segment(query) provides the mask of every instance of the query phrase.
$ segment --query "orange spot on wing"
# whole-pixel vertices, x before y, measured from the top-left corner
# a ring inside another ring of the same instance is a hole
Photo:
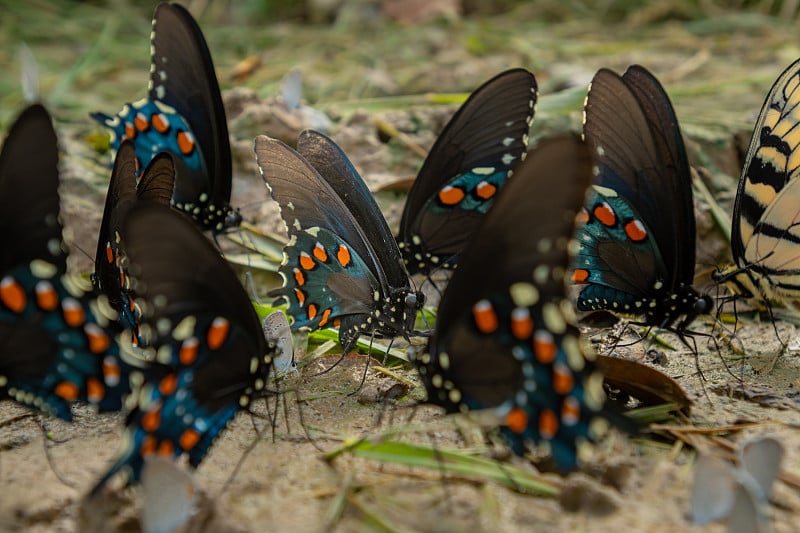
[[[496,313],[491,304],[488,300],[481,300],[474,305],[472,310],[474,319],[477,327],[480,332],[486,334],[494,332],[498,326],[498,319]]]
[[[572,276],[572,281],[577,284],[585,284],[590,276],[590,272],[585,269],[574,269]]]
[[[177,387],[177,375],[173,373],[168,375],[161,380],[159,384],[159,390],[162,395],[166,396],[170,395],[174,393]]]
[[[85,312],[79,302],[73,298],[65,298],[62,302],[62,312],[64,319],[68,326],[75,328],[81,326],[85,321]]]
[[[149,123],[146,116],[140,112],[135,115],[134,122],[136,129],[142,132],[149,130]]]
[[[505,425],[513,432],[519,434],[523,433],[526,429],[528,424],[528,416],[525,410],[516,406],[505,416]]]
[[[9,276],[3,279],[0,283],[0,301],[14,313],[20,313],[25,309],[27,301],[24,289],[16,280]]]
[[[212,350],[216,350],[220,348],[227,339],[230,331],[230,323],[227,319],[220,317],[215,318],[210,327],[207,334],[207,343]]]
[[[298,288],[294,288],[294,292],[299,304],[302,308],[305,302],[306,296],[304,292]]]
[[[309,304],[308,309],[308,318],[309,320],[313,320],[317,315],[318,311],[318,309],[317,305],[312,303],[313,304]]]
[[[511,319],[511,330],[514,337],[518,339],[527,339],[533,333],[533,321],[527,308],[521,307],[522,308],[517,308],[512,312]]]
[[[146,457],[153,454],[155,452],[157,445],[157,438],[153,435],[147,435],[143,440],[142,444],[140,448],[139,452],[142,457]]]
[[[48,311],[52,311],[56,309],[58,305],[58,294],[50,283],[41,281],[35,287],[37,302],[38,306],[43,310]]]
[[[636,242],[640,242],[644,240],[647,236],[647,232],[644,226],[640,221],[635,219],[631,221],[624,225],[624,230],[626,234],[632,241]]]
[[[349,250],[346,246],[340,244],[337,251],[337,259],[339,263],[343,268],[348,266],[351,261],[351,256]]]
[[[311,256],[305,252],[300,252],[299,257],[299,262],[301,267],[305,270],[311,270],[316,266]]]
[[[192,449],[199,441],[201,437],[200,433],[193,429],[189,428],[184,431],[181,435],[179,439],[179,445],[184,451],[188,451]]]
[[[456,205],[466,196],[463,190],[459,188],[451,186],[444,186],[438,194],[439,201],[445,205]]]
[[[320,327],[325,326],[327,323],[329,318],[332,311],[332,309],[328,308],[323,311],[321,320],[319,324]]]
[[[69,401],[73,401],[77,399],[79,394],[79,389],[77,385],[71,382],[67,381],[63,381],[57,385],[54,390],[55,394],[59,397],[65,400]]]
[[[179,149],[183,155],[190,155],[193,151],[195,146],[195,142],[193,136],[189,132],[179,131],[176,137]]]
[[[105,395],[105,388],[101,381],[95,378],[91,377],[88,378],[86,383],[87,391],[87,400],[91,403],[98,403],[102,400]]]
[[[487,200],[491,198],[495,195],[497,191],[497,187],[489,182],[483,181],[476,186],[476,195],[483,200]]]
[[[295,281],[297,285],[302,287],[305,283],[305,277],[301,270],[295,268],[293,271]]]
[[[582,207],[579,211],[576,216],[576,222],[580,224],[584,224],[588,223],[590,219],[589,214],[585,207]]]
[[[608,227],[613,226],[616,222],[616,215],[611,207],[608,203],[604,202],[599,205],[595,207],[593,213],[596,218],[604,225]]]
[[[554,360],[557,353],[557,347],[553,339],[551,334],[545,331],[541,331],[534,334],[533,347],[536,358],[540,363],[547,364],[551,363]]]
[[[564,399],[562,406],[562,414],[561,419],[565,425],[575,425],[580,419],[581,411],[580,404],[577,399],[571,396],[569,396]]]
[[[566,395],[573,390],[575,383],[573,374],[565,365],[556,363],[553,368],[553,387],[555,392],[562,395]]]
[[[152,123],[155,129],[162,134],[167,132],[169,128],[169,121],[164,114],[159,113],[152,116]]]
[[[134,126],[131,122],[126,122],[125,125],[125,138],[131,140],[135,138],[137,134],[136,130]]]
[[[313,254],[315,258],[317,258],[321,262],[326,262],[328,258],[327,252],[322,244],[318,242],[315,246],[313,250]]]
[[[180,363],[185,366],[192,364],[197,358],[199,347],[199,342],[195,337],[191,337],[184,340],[181,345],[178,356]]]
[[[111,341],[109,337],[100,327],[93,323],[87,323],[84,327],[84,332],[87,338],[89,344],[89,348],[92,353],[99,354],[108,350],[111,344]]]
[[[539,419],[539,432],[543,439],[552,439],[557,433],[559,426],[559,420],[556,414],[552,410],[546,409],[541,412]]]
[[[152,409],[144,414],[142,418],[141,426],[146,432],[151,433],[155,431],[159,428],[161,421],[161,416],[160,418],[161,411],[160,404],[156,408]]]
[[[111,264],[115,262],[114,256],[114,252],[110,242],[107,242],[106,247],[106,255],[107,263]]]
[[[171,458],[175,456],[175,451],[174,444],[169,440],[164,440],[159,444],[157,453],[161,456],[167,458]]]
[[[103,359],[102,370],[105,383],[111,386],[115,386],[119,383],[121,375],[121,370],[116,358],[113,356],[108,356]]]

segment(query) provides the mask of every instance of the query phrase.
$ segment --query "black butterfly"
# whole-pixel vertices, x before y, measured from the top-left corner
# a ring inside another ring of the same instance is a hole
[[[445,127],[427,157],[408,195],[402,216],[397,240],[406,266],[410,273],[428,274],[438,268],[452,269],[458,261],[458,257],[491,205],[495,195],[512,173],[512,167],[526,156],[529,129],[533,119],[537,97],[537,84],[532,72],[517,68],[499,74],[474,91]]]
[[[240,409],[246,409],[254,398],[265,395],[275,346],[265,341],[261,325],[249,299],[232,269],[212,243],[199,232],[188,218],[160,205],[139,202],[131,208],[122,225],[122,235],[134,288],[143,309],[142,330],[151,343],[150,351],[155,362],[145,375],[144,383],[136,396],[136,404],[127,419],[127,435],[119,458],[92,490],[97,491],[118,471],[127,470],[131,481],[138,481],[145,457],[155,454],[171,458],[187,453],[190,466],[196,467],[204,458],[216,438]]]
[[[32,105],[23,112],[12,126],[0,155],[0,233],[2,253],[0,260],[0,398],[9,398],[67,420],[71,419],[70,405],[76,401],[88,402],[105,411],[121,409],[124,396],[130,391],[130,375],[140,371],[120,358],[118,345],[112,336],[117,332],[116,315],[105,297],[92,298],[90,287],[82,277],[66,273],[67,250],[62,240],[62,229],[59,219],[59,183],[57,139],[50,116],[41,105]]]
[[[711,311],[711,299],[705,295],[699,295],[693,287],[696,232],[689,165],[675,113],[660,83],[643,67],[634,64],[621,77],[608,69],[599,70],[591,83],[584,110],[584,135],[595,162],[594,188],[582,213],[583,224],[578,233],[580,248],[574,266],[573,281],[583,286],[576,305],[580,311],[602,310],[643,317],[646,324],[683,332],[696,316]]]
[[[769,305],[774,302],[793,303],[800,301],[800,256],[798,249],[800,234],[796,229],[800,211],[800,182],[797,178],[799,168],[798,159],[800,141],[796,133],[800,118],[798,112],[800,101],[800,59],[785,69],[773,85],[763,105],[756,123],[739,184],[733,212],[731,243],[734,265],[714,274],[715,281],[727,283],[736,295],[750,300],[757,305]]]
[[[142,345],[138,332],[139,312],[135,304],[124,262],[124,246],[121,242],[120,232],[121,224],[128,210],[139,200],[159,203],[169,207],[173,191],[175,176],[173,158],[169,153],[162,153],[154,157],[142,175],[137,187],[135,148],[130,141],[124,141],[117,152],[107,194],[103,216],[99,234],[95,262],[95,271],[92,276],[92,282],[98,292],[106,295],[111,305],[119,314],[121,324],[132,332],[134,344]]]
[[[565,294],[564,280],[569,264],[568,254],[577,213],[584,200],[591,177],[591,161],[587,150],[577,138],[567,137],[546,140],[515,169],[514,179],[505,185],[469,243],[443,295],[437,315],[437,324],[426,353],[415,360],[428,393],[428,402],[443,406],[449,412],[494,409],[515,453],[522,453],[525,442],[548,443],[557,464],[564,469],[575,468],[579,443],[593,439],[600,426],[594,424],[603,405],[602,377],[595,371],[594,358],[580,347],[572,305]]]
[[[135,145],[141,169],[158,153],[166,150],[175,155],[179,176],[175,184],[173,202],[176,208],[189,214],[203,229],[220,232],[241,222],[241,216],[231,208],[232,166],[227,123],[217,80],[210,54],[201,30],[189,12],[180,5],[162,3],[155,10],[151,39],[151,72],[147,98],[132,104],[126,104],[118,115],[113,117],[100,113],[93,113],[91,117],[111,129],[112,147],[117,148],[123,140],[130,139]]]
[[[273,293],[289,302],[288,314],[294,318],[292,329],[340,326],[339,339],[346,353],[350,351],[361,334],[373,333],[391,336],[408,336],[413,330],[417,312],[423,305],[423,295],[413,291],[396,243],[385,220],[367,187],[341,149],[327,137],[314,131],[305,131],[299,136],[297,153],[282,142],[263,136],[255,138],[256,159],[272,199],[278,202],[290,239],[284,250],[284,260],[280,269],[284,282],[283,287]]]

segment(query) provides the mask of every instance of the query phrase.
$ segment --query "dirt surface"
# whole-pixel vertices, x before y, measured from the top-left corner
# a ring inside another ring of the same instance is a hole
[[[740,172],[734,134],[748,133],[773,78],[800,54],[794,25],[752,13],[709,12],[706,18],[690,20],[648,10],[619,21],[551,16],[557,2],[543,2],[545,13],[522,7],[508,15],[402,27],[381,23],[348,28],[277,23],[260,26],[203,23],[225,91],[236,166],[233,204],[265,230],[281,227],[253,164],[252,138],[256,133],[299,132],[299,125],[279,113],[280,78],[293,66],[303,70],[308,101],[332,117],[332,136],[352,158],[372,189],[414,174],[422,159],[396,139],[387,143],[376,133],[375,116],[393,124],[414,142],[428,149],[455,106],[424,106],[424,100],[396,101],[406,95],[468,91],[501,69],[521,65],[535,70],[543,94],[532,132],[534,138],[579,128],[583,86],[600,66],[621,70],[634,61],[646,65],[661,79],[674,101],[694,163],[710,168],[709,187],[727,210]],[[560,498],[525,495],[485,479],[446,478],[435,469],[410,468],[343,454],[328,463],[322,457],[351,437],[398,438],[446,449],[471,450],[489,457],[502,451],[502,445],[487,446],[477,432],[456,425],[434,408],[416,406],[424,394],[418,387],[397,404],[381,402],[379,393],[397,382],[372,370],[358,393],[366,359],[351,356],[327,374],[316,375],[334,362],[331,357],[310,364],[282,385],[288,391],[272,428],[257,434],[253,426],[268,427],[268,421],[241,413],[208,454],[194,477],[202,500],[186,531],[637,531],[725,531],[723,523],[694,529],[687,520],[695,451],[671,439],[648,435],[634,439],[615,433],[599,443],[583,471],[564,478],[547,476],[563,488]],[[13,51],[22,39],[29,43],[39,61],[42,92],[55,115],[63,152],[63,212],[72,240],[71,268],[88,272],[96,238],[108,176],[107,155],[97,153],[88,135],[100,132],[85,116],[89,109],[115,110],[123,102],[144,96],[150,8],[83,6],[72,11],[46,3],[29,13],[1,3],[4,32],[0,33],[0,64],[17,64]],[[754,435],[775,435],[786,449],[783,480],[776,483],[770,508],[776,533],[800,529],[800,350],[792,350],[798,331],[790,322],[757,323],[743,316],[733,343],[744,355],[697,336],[698,358],[669,335],[665,336],[677,350],[665,350],[657,365],[645,354],[645,343],[619,342],[612,355],[645,361],[677,380],[695,402],[690,418],[670,425],[721,429],[717,434],[738,443]],[[23,408],[0,401],[0,531],[138,531],[139,491],[111,489],[98,500],[83,501],[86,492],[111,463],[120,443],[122,417],[78,412],[74,424],[28,416]],[[698,200],[698,270],[726,261],[729,252],[703,201]],[[15,69],[0,73],[3,128],[22,105]],[[263,54],[263,67],[246,81],[234,83],[227,78],[236,63],[251,54]],[[396,223],[403,199],[384,192],[379,199],[391,223]],[[694,437],[698,450],[720,453],[711,434]],[[599,347],[610,332],[591,330],[586,333]],[[535,470],[528,459],[504,458],[520,469]],[[263,110],[247,115],[241,101],[251,101]],[[114,17],[132,21],[131,27],[114,21],[116,33],[106,31]],[[416,383],[412,368],[395,370]],[[710,321],[695,325],[701,333],[710,333]],[[748,428],[731,432],[731,426],[746,423]],[[774,330],[790,348],[782,349]]]

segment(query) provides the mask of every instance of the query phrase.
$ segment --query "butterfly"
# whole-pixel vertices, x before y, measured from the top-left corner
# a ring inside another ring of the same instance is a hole
[[[583,225],[578,232],[579,249],[574,266],[573,281],[583,286],[576,302],[579,311],[602,310],[643,317],[646,324],[683,332],[697,315],[710,312],[711,299],[693,289],[696,232],[689,165],[675,113],[665,92],[656,78],[641,66],[633,65],[621,77],[608,69],[601,69],[592,80],[584,108],[584,136],[593,156],[595,166],[594,187],[581,214]]]
[[[583,202],[591,177],[591,159],[584,145],[575,137],[561,137],[543,141],[515,170],[514,178],[505,185],[473,236],[443,294],[437,315],[437,323],[425,353],[414,358],[428,393],[428,402],[444,407],[449,412],[493,409],[514,452],[522,454],[525,443],[549,444],[554,461],[563,469],[575,468],[580,443],[594,439],[601,431],[604,396],[601,376],[595,369],[594,357],[580,347],[573,308],[566,295],[564,280],[569,264],[568,249],[572,244],[575,216]]]
[[[230,207],[232,180],[231,154],[225,113],[212,60],[201,30],[189,12],[180,5],[163,3],[155,9],[151,39],[151,72],[147,98],[124,106],[121,112],[113,117],[100,112],[91,114],[92,118],[111,129],[111,146],[117,150],[123,140],[131,140],[135,146],[140,168],[144,168],[155,155],[164,150],[173,154],[179,171],[172,199],[176,208],[189,214],[204,229],[218,233],[241,222],[241,216]]]
[[[453,269],[460,254],[491,205],[496,194],[511,174],[513,166],[525,157],[530,126],[533,120],[537,98],[537,84],[534,75],[525,69],[517,68],[500,73],[475,90],[447,124],[433,146],[408,194],[402,215],[397,241],[407,268],[411,274],[419,273],[427,276],[437,268]]]
[[[246,409],[253,399],[270,394],[266,390],[275,347],[264,339],[260,321],[235,273],[212,243],[196,228],[188,217],[157,204],[139,202],[131,208],[122,223],[121,232],[134,288],[143,310],[142,332],[152,343],[144,352],[154,361],[146,373],[126,421],[126,436],[118,459],[94,487],[93,494],[119,471],[127,471],[129,481],[139,481],[145,458],[155,454],[170,459],[187,453],[191,467],[198,467],[217,437],[240,409]]]
[[[278,140],[263,136],[255,137],[255,150],[257,162],[270,194],[279,205],[290,239],[284,250],[284,259],[280,268],[284,286],[271,294],[289,303],[288,314],[294,318],[292,329],[338,326],[340,341],[346,353],[352,349],[360,335],[372,333],[391,336],[407,336],[412,332],[417,313],[424,303],[423,294],[411,290],[409,276],[403,264],[399,250],[385,220],[366,185],[344,153],[332,140],[318,132],[307,130],[300,134],[296,152]]]
[[[736,295],[751,300],[755,303],[796,302],[800,300],[800,254],[797,247],[800,237],[797,222],[800,217],[800,180],[796,179],[800,166],[798,162],[800,138],[795,134],[800,120],[800,59],[785,69],[773,85],[764,103],[756,123],[737,191],[732,220],[731,248],[735,264],[713,274],[715,281],[726,283]]]
[[[92,276],[92,282],[97,292],[107,295],[110,304],[119,314],[120,323],[133,333],[133,342],[138,345],[142,344],[138,331],[139,312],[135,304],[124,262],[124,247],[120,240],[120,226],[128,209],[139,200],[154,202],[169,206],[173,191],[175,176],[173,157],[168,153],[161,153],[153,158],[137,184],[135,148],[130,141],[124,141],[118,149],[108,189],[95,258],[95,271]]]
[[[25,109],[12,126],[0,154],[0,231],[3,252],[0,258],[0,398],[8,398],[66,420],[71,420],[70,406],[77,401],[88,402],[103,411],[121,410],[125,396],[130,392],[130,380],[140,369],[122,359],[114,336],[117,331],[114,312],[105,297],[93,298],[90,287],[81,276],[66,273],[67,252],[59,219],[59,196],[58,145],[50,114],[38,103]]]

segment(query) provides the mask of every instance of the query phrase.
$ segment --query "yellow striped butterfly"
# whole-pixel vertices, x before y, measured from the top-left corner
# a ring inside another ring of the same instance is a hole
[[[715,272],[714,279],[727,285],[736,296],[758,303],[800,303],[800,181],[796,177],[800,170],[800,58],[779,76],[769,92],[756,123],[738,187],[733,213],[731,245],[734,264]]]

